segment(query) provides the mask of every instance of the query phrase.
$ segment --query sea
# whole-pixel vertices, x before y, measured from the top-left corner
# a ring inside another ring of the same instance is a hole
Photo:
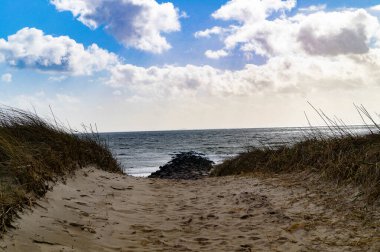
[[[315,134],[317,130],[328,135],[332,134],[331,130],[326,127],[311,128],[309,127],[293,127],[289,128],[263,128],[241,129],[225,129],[191,130],[158,131],[128,132],[100,133],[100,135],[107,143],[112,152],[127,174],[132,176],[145,177],[159,169],[159,167],[170,161],[173,155],[182,152],[193,151],[201,153],[217,164],[222,162],[239,154],[247,151],[253,147],[277,147],[283,145],[291,145],[311,134]],[[347,129],[356,134],[361,134],[368,133],[368,127],[364,126],[351,126]]]

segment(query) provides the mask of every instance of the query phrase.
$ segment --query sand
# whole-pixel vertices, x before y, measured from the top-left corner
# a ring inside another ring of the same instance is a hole
[[[302,182],[296,182],[288,177],[278,175],[274,178],[256,177],[236,177],[210,178],[194,181],[173,181],[130,177],[112,174],[92,168],[79,171],[65,182],[57,184],[33,209],[24,211],[15,223],[16,229],[10,230],[0,242],[0,250],[9,251],[380,251],[378,208],[366,210],[365,215],[359,203],[355,203],[359,196],[355,191],[340,191],[334,196],[316,186],[306,186]]]

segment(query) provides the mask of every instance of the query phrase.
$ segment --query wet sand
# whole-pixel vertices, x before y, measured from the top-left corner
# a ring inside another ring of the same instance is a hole
[[[15,223],[16,229],[10,230],[0,242],[0,250],[9,251],[380,251],[379,207],[364,210],[358,193],[350,189],[331,192],[331,188],[321,189],[318,185],[308,186],[299,179],[295,182],[290,176],[262,177],[234,177],[210,178],[194,181],[180,181],[158,180],[116,175],[90,168],[79,171],[64,183],[59,183],[31,210],[26,210]]]

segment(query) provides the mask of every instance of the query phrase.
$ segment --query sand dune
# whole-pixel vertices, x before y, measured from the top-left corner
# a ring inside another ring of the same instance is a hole
[[[17,229],[10,231],[0,243],[0,248],[6,251],[364,251],[380,251],[380,238],[379,221],[376,209],[368,210],[366,215],[360,216],[361,210],[355,215],[357,206],[353,203],[357,196],[331,198],[327,192],[320,191],[317,187],[309,188],[300,183],[289,185],[290,179],[285,177],[267,178],[234,177],[210,178],[194,181],[177,181],[157,180],[115,175],[95,169],[88,168],[80,171],[64,183],[57,184],[33,210],[26,210],[16,222]],[[349,204],[353,209],[346,209],[345,202]],[[365,220],[365,216],[371,216],[371,220]]]

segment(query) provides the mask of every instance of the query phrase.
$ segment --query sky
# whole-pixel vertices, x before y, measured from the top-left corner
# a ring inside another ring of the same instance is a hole
[[[96,124],[100,131],[127,131],[298,126],[307,126],[306,113],[312,124],[318,125],[322,122],[307,103],[310,102],[330,115],[335,115],[349,124],[361,124],[361,119],[352,103],[363,104],[375,117],[380,111],[380,0],[343,1],[249,0],[169,0],[165,1],[147,0],[1,0],[0,9],[0,104],[36,112],[46,118],[51,117],[50,107],[62,123],[76,129],[81,129],[82,125]]]

